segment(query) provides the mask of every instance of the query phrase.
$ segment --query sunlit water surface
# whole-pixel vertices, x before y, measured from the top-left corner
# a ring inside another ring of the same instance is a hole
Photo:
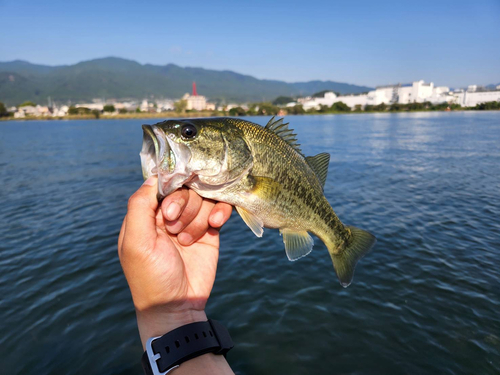
[[[500,112],[463,112],[288,117],[307,156],[326,151],[332,154],[325,194],[343,222],[368,230],[379,238],[375,249],[358,264],[353,285],[344,290],[337,282],[327,250],[318,239],[311,255],[294,263],[287,261],[278,231],[266,230],[263,238],[258,240],[235,214],[222,231],[221,255],[215,286],[207,308],[208,316],[222,321],[229,329],[236,345],[227,358],[238,374],[500,374]],[[131,298],[117,258],[116,242],[128,198],[141,184],[139,153],[142,140],[141,120],[103,120],[95,121],[0,122],[0,370],[4,374],[141,374],[139,360],[142,353]],[[256,123],[265,124],[268,118],[252,118]]]

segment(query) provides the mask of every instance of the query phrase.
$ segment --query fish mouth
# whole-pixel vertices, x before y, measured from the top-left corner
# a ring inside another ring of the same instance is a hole
[[[152,176],[158,176],[159,180],[164,175],[173,173],[176,162],[176,158],[174,153],[168,142],[164,131],[156,125],[143,125],[143,142],[140,154],[142,170],[144,180]],[[159,195],[164,196],[162,184],[158,183],[159,191]]]
[[[175,190],[183,185],[184,182],[188,180],[190,176],[186,171],[188,162],[190,158],[190,151],[169,139],[163,129],[156,125],[143,125],[143,142],[140,154],[143,177],[145,180],[152,176],[158,176],[158,194],[157,196],[160,201]]]

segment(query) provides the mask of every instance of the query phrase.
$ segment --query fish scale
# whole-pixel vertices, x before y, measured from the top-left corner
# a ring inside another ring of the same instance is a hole
[[[329,155],[321,154],[306,158],[301,151],[294,133],[282,119],[269,121],[266,127],[241,119],[227,118],[212,118],[208,119],[195,119],[169,120],[150,126],[144,125],[144,143],[141,158],[143,162],[143,173],[146,178],[155,173],[152,161],[156,161],[160,192],[166,194],[185,184],[204,197],[228,203],[235,206],[241,217],[257,236],[262,236],[263,227],[280,228],[289,260],[297,260],[312,251],[313,241],[309,233],[316,235],[324,242],[330,254],[334,268],[341,283],[345,287],[351,283],[356,263],[375,245],[375,237],[366,231],[350,226],[344,226],[324,196],[323,187],[328,167]],[[168,144],[168,151],[161,155],[160,145]],[[161,169],[167,158],[169,166],[175,164],[175,168]]]

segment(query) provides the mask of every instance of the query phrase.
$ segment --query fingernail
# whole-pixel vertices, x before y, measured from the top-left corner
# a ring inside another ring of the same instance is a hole
[[[180,243],[187,244],[191,244],[193,239],[193,238],[190,234],[186,233],[183,232],[178,235],[178,240]]]
[[[143,184],[144,185],[150,186],[154,186],[156,183],[157,176],[156,178],[156,176],[152,176],[148,178]]]
[[[178,203],[174,202],[173,202],[171,203],[170,203],[166,211],[166,213],[167,219],[171,221],[177,219],[180,213],[181,207]]]
[[[223,221],[223,216],[222,212],[218,212],[214,214],[212,218],[212,221],[214,224],[221,225]]]

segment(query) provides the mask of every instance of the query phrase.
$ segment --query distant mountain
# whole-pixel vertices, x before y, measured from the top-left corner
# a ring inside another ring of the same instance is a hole
[[[210,100],[232,102],[254,102],[272,100],[279,96],[310,95],[321,90],[331,90],[345,94],[365,92],[372,88],[329,81],[318,81],[291,83],[275,80],[263,80],[230,71],[219,71],[200,68],[182,67],[172,64],[162,66],[147,64],[142,65],[134,61],[112,57],[81,62],[73,65],[57,66],[38,65],[19,60],[8,62],[0,62],[0,101],[8,105],[15,105],[28,100],[38,103],[46,103],[49,95],[53,101],[66,102],[88,101],[94,98],[117,99],[131,98],[135,99],[152,98],[179,98],[191,89],[192,81],[196,82],[199,94],[207,96]]]

